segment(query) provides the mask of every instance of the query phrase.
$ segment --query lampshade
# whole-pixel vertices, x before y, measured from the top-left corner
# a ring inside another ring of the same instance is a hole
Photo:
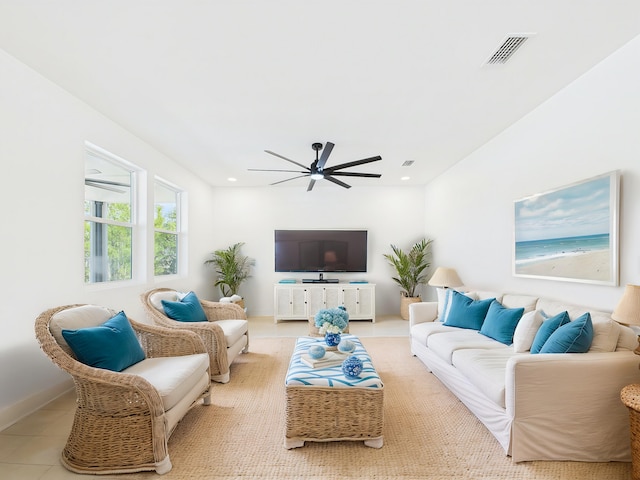
[[[627,284],[623,295],[611,316],[611,318],[619,323],[626,325],[633,325],[640,326],[640,286]]]
[[[431,278],[428,282],[429,286],[442,287],[446,288],[462,286],[463,284],[454,268],[450,268],[442,267],[438,267]]]

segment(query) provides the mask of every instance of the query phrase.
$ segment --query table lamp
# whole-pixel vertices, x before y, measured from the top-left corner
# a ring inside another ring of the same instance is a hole
[[[431,278],[428,282],[428,285],[436,287],[447,288],[457,287],[463,285],[463,283],[459,277],[455,269],[451,268],[443,267],[438,267]]]
[[[631,327],[637,333],[638,329],[633,327],[640,327],[640,285],[635,285],[627,284],[622,297],[613,312],[611,318],[619,323]],[[639,346],[633,351],[640,356],[640,335],[639,338]]]

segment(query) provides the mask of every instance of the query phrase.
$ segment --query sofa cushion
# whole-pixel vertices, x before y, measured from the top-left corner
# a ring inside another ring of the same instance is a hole
[[[620,333],[616,347],[616,351],[620,351],[629,350],[633,351],[639,346],[638,335],[629,327],[624,325],[620,325]]]
[[[603,321],[596,321],[592,316],[593,332],[593,338],[589,352],[615,352],[621,330],[621,325],[610,319]]]
[[[169,357],[160,357],[148,358],[124,370],[123,373],[138,375],[148,381],[159,393],[165,410],[169,410],[179,402],[189,391],[193,389],[209,366],[209,358],[207,353]]]
[[[430,336],[427,340],[427,347],[435,354],[448,364],[452,363],[452,356],[455,351],[463,349],[507,349],[512,351],[512,349],[499,342],[480,334],[477,330],[455,328],[455,331],[438,333]]]
[[[476,330],[480,330],[489,308],[495,298],[491,298],[483,300],[473,300],[467,296],[453,290],[450,310],[444,325]]]
[[[564,311],[556,315],[543,321],[543,322],[535,336],[532,344],[530,350],[532,354],[539,353],[544,344],[555,330],[556,330],[561,326],[569,322],[568,312]]]
[[[524,307],[516,308],[505,308],[499,301],[495,300],[490,304],[487,314],[479,332],[484,335],[507,345],[511,345],[513,341],[514,332],[518,323],[524,312]]]
[[[441,288],[437,288],[438,306],[438,318],[441,322],[445,322],[449,315],[450,311],[452,296],[452,292],[456,291],[463,294],[467,296],[473,300],[477,300],[477,296],[472,292],[464,292],[456,289],[446,288],[448,289]]]
[[[587,312],[578,318],[562,326],[555,330],[544,344],[539,353],[586,353],[590,348],[593,337],[593,328],[590,314]]]
[[[543,321],[543,317],[537,309],[524,314],[518,323],[514,332],[513,341],[513,348],[515,353],[521,353],[529,351],[531,347],[536,334]]]
[[[538,297],[528,295],[510,294],[504,294],[501,301],[502,305],[508,308],[516,308],[523,307],[525,313],[535,310],[538,301]]]
[[[446,332],[459,331],[459,329],[455,327],[444,326],[441,322],[424,322],[412,326],[410,332],[411,338],[415,340],[420,344],[426,346],[429,337],[433,334]]]
[[[68,329],[62,329],[63,336],[79,361],[90,366],[119,372],[145,359],[145,354],[126,315],[122,311],[100,325],[72,330]]]
[[[508,360],[516,354],[509,348],[502,349],[464,349],[458,350],[453,354],[452,361],[453,365],[465,376],[465,378],[493,402],[503,408],[505,408],[505,397],[506,367]]]
[[[228,346],[234,345],[241,337],[247,333],[248,329],[248,321],[240,319],[228,319],[224,320],[219,320],[214,322],[221,327],[224,333],[225,339]]]
[[[206,322],[207,318],[203,308],[194,292],[190,292],[178,301],[173,301],[161,300],[165,312],[167,316],[175,320],[186,322]]]

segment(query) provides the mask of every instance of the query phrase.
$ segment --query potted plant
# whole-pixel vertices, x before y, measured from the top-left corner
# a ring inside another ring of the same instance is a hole
[[[431,247],[432,240],[423,239],[414,244],[408,252],[404,252],[401,248],[391,244],[392,254],[383,254],[388,261],[390,265],[394,267],[397,276],[391,278],[401,287],[401,318],[408,320],[408,308],[409,304],[421,301],[420,295],[416,295],[416,289],[422,284],[426,283],[427,279],[426,271],[430,265]]]
[[[239,242],[225,249],[220,249],[213,252],[213,258],[205,261],[205,264],[212,264],[218,276],[214,285],[220,288],[223,297],[231,297],[238,294],[239,288],[243,281],[250,277],[250,267],[254,265],[255,261],[246,256],[242,255],[241,248],[245,243]],[[244,307],[241,298],[238,302]]]

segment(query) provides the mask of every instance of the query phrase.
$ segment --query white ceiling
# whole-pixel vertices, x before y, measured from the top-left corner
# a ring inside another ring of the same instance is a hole
[[[289,169],[294,166],[263,151],[269,149],[307,166],[315,157],[310,143],[331,141],[336,144],[327,166],[381,154],[382,161],[351,169],[382,174],[382,179],[346,179],[353,185],[422,185],[468,155],[640,33],[640,2],[636,0],[321,0],[107,0],[0,0],[0,47],[214,185],[230,186],[227,177],[237,177],[236,186],[266,185],[289,177],[284,173],[247,172],[248,168]],[[482,65],[509,33],[535,33],[504,66]],[[307,185],[307,179],[297,179],[272,188]],[[412,167],[400,166],[407,160],[416,161]]]

